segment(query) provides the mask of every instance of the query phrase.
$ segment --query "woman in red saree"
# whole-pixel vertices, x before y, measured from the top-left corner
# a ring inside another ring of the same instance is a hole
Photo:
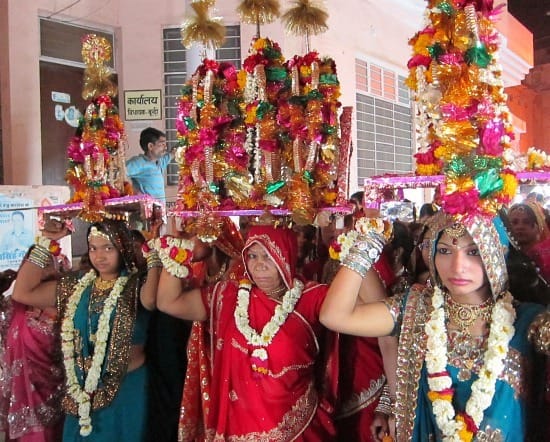
[[[332,419],[337,365],[336,353],[333,349],[335,335],[327,331],[318,321],[319,311],[327,290],[326,286],[315,283],[302,283],[295,278],[296,242],[294,233],[290,230],[268,226],[251,227],[243,253],[244,261],[250,280],[227,280],[206,288],[182,292],[179,280],[164,270],[159,285],[158,308],[177,317],[205,321],[211,344],[209,366],[211,377],[210,393],[206,398],[208,412],[202,434],[188,434],[180,426],[180,440],[212,440],[327,441],[334,440],[335,432]]]

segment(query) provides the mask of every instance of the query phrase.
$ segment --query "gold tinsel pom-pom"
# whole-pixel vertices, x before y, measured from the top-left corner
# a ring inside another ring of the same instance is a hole
[[[87,34],[82,40],[82,47],[81,54],[86,67],[84,72],[82,97],[86,100],[94,99],[102,95],[106,95],[112,97],[117,95],[117,86],[111,79],[112,74],[109,68],[105,64],[111,60],[112,54],[112,49],[108,40],[94,34]]]
[[[282,20],[288,32],[297,35],[315,35],[325,32],[328,28],[327,22],[328,14],[322,7],[320,3],[310,0],[296,0],[292,2],[295,5],[282,15]]]
[[[199,43],[210,48],[216,48],[221,47],[225,39],[226,29],[222,22],[221,18],[209,16],[209,8],[213,5],[213,0],[203,0],[194,2],[190,4],[196,15],[192,17],[187,18],[182,25],[181,30],[182,44],[187,48],[191,47],[194,43]]]
[[[237,10],[243,22],[251,24],[267,24],[272,22],[280,16],[280,6],[278,0],[242,0],[237,9]]]

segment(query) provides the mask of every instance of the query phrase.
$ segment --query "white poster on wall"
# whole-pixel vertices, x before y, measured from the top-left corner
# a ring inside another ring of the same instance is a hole
[[[65,186],[0,186],[0,271],[11,269],[17,270],[29,247],[35,242],[35,238],[39,230],[38,223],[38,207],[61,204],[65,203],[69,199],[70,193],[69,188]],[[70,238],[66,238],[61,243],[63,253],[71,259],[71,249]]]

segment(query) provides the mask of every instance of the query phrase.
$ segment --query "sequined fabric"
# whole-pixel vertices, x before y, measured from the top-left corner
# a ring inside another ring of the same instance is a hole
[[[52,440],[62,437],[60,433],[63,414],[61,408],[61,399],[63,392],[63,377],[62,362],[59,346],[55,315],[50,312],[31,308],[13,301],[4,299],[1,306],[2,320],[1,334],[2,342],[2,350],[0,354],[0,430],[5,432],[10,441],[27,437],[32,433],[36,438],[41,437]]]
[[[93,396],[92,405],[93,410],[106,407],[111,403],[116,394],[128,367],[130,350],[133,334],[139,296],[139,280],[137,275],[133,275],[127,283],[118,301],[115,312],[115,316],[110,334],[109,342],[104,363],[104,372],[100,381],[100,386]],[[57,285],[57,305],[59,316],[63,317],[68,300],[72,294],[79,276],[76,272],[62,276]],[[63,407],[66,412],[76,416],[79,408],[73,398],[66,394],[63,400]],[[76,359],[80,370],[87,371],[86,356],[81,353],[82,345],[76,345],[80,342],[75,338]],[[80,336],[81,339],[89,339],[89,336]]]

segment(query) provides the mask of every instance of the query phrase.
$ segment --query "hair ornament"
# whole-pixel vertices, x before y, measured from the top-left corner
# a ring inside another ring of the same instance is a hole
[[[110,242],[111,242],[111,238],[105,233],[100,230],[95,226],[92,226],[88,235],[88,240],[89,242],[92,237],[97,237],[108,240]]]

